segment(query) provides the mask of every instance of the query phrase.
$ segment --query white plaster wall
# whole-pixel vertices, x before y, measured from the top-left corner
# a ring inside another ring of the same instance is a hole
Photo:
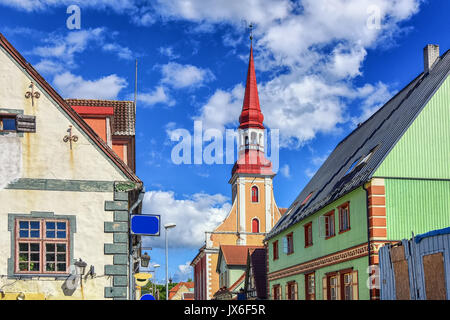
[[[26,99],[25,94],[29,89],[31,80],[10,58],[4,51],[0,48],[0,108],[23,110],[25,115],[36,115],[36,133],[25,133],[23,138],[19,138],[23,154],[22,169],[23,177],[32,178],[91,180],[126,180],[121,172],[112,165],[107,159],[75,126],[69,119],[46,95],[44,91],[39,88],[34,89],[41,93],[40,98],[34,100],[34,108],[31,103],[31,99]],[[78,141],[72,144],[74,149],[70,150],[69,142],[65,143],[63,139],[67,132],[69,125],[73,125],[72,134],[78,136]],[[0,140],[5,140],[5,136],[0,136]],[[6,166],[1,162],[0,166]]]
[[[81,258],[88,264],[87,271],[90,265],[94,265],[96,274],[100,276],[104,274],[104,265],[113,264],[113,255],[104,255],[104,243],[113,243],[113,235],[109,233],[104,233],[104,221],[113,221],[113,211],[104,211],[104,200],[112,200],[112,193],[52,191],[32,191],[3,189],[0,193],[0,234],[0,275],[6,275],[8,260],[11,256],[11,234],[8,230],[8,214],[28,214],[32,211],[47,211],[52,212],[56,215],[76,215],[76,232],[73,239],[73,259]],[[50,298],[65,299],[81,298],[81,292],[78,288],[73,296],[64,296],[61,289],[62,281],[57,281],[45,279],[39,280],[26,280],[18,281],[11,286],[4,288],[4,292],[45,292]],[[85,299],[104,299],[104,287],[112,285],[112,278],[103,277],[87,281],[84,285]],[[0,281],[0,287],[6,284],[12,283],[16,280],[7,279],[3,277]]]
[[[21,177],[22,173],[22,145],[20,139],[15,132],[9,134],[0,136],[0,190],[7,186],[10,183],[16,180]]]

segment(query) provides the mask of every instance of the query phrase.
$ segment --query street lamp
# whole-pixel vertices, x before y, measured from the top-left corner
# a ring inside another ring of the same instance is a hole
[[[153,264],[154,272],[153,270],[154,274],[153,287],[153,292],[152,292],[155,297],[156,300],[156,283],[155,285],[156,277],[156,269],[160,267],[160,265],[159,264],[155,264],[154,266]]]
[[[176,224],[174,223],[168,223],[164,225],[165,231],[165,246],[166,264],[166,299],[167,301],[169,296],[168,283],[168,239],[167,232],[168,234],[168,229],[176,227]]]

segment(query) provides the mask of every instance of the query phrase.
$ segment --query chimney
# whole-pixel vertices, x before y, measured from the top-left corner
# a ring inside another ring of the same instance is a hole
[[[423,50],[424,54],[424,71],[425,73],[429,72],[432,68],[433,64],[439,57],[439,45],[428,44]]]

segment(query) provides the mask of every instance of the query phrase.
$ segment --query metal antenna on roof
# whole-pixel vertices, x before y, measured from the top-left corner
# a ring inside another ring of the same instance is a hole
[[[135,85],[134,102],[134,108],[135,110],[134,109],[135,116],[136,118],[136,110],[137,94],[137,69],[138,61],[136,58],[135,65]]]

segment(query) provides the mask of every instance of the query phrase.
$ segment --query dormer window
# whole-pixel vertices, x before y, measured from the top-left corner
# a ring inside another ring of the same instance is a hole
[[[360,158],[357,159],[357,160],[353,162],[353,163],[348,169],[345,174],[346,175],[350,173],[357,165],[359,161]]]

